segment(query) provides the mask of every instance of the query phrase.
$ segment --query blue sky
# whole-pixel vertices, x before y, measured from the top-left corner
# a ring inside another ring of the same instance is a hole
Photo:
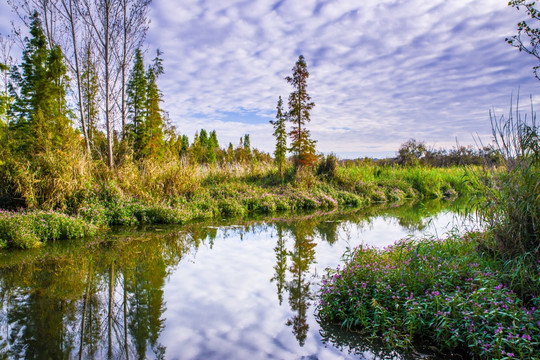
[[[523,104],[531,94],[536,105],[540,100],[536,95],[539,84],[531,72],[537,62],[504,42],[505,37],[515,34],[517,22],[526,15],[508,6],[506,0],[334,0],[182,0],[154,0],[150,10],[151,24],[148,36],[148,59],[159,48],[164,51],[165,74],[159,82],[165,97],[164,106],[179,131],[192,137],[198,129],[216,130],[222,147],[230,141],[236,145],[243,134],[250,133],[252,145],[267,151],[273,151],[272,127],[268,122],[273,118],[278,95],[286,99],[291,89],[285,81],[300,53],[305,56],[310,74],[308,90],[316,105],[309,126],[319,152],[336,152],[343,157],[370,156],[392,156],[404,141],[414,138],[434,147],[450,147],[456,144],[473,144],[473,134],[488,139],[490,133],[489,108],[501,115],[508,112],[511,94],[520,91]],[[0,32],[7,27],[6,0],[2,0]]]

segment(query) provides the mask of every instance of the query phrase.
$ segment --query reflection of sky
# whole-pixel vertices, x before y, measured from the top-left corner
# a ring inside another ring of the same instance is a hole
[[[319,334],[319,327],[313,315],[313,305],[308,311],[309,332],[304,346],[300,347],[292,332],[292,328],[284,324],[295,315],[288,305],[288,295],[284,294],[283,305],[279,305],[275,284],[269,281],[273,277],[276,259],[274,251],[277,240],[275,227],[263,227],[241,235],[237,232],[219,230],[213,246],[201,245],[193,261],[183,261],[170,276],[165,287],[166,312],[163,317],[167,320],[160,340],[167,349],[167,358],[193,359],[296,359],[305,357],[316,359],[343,359],[345,355],[333,347],[325,347]],[[396,240],[407,236],[410,232],[399,225],[395,219],[377,217],[364,227],[345,222],[338,227],[338,241],[332,245],[317,239],[315,262],[310,268],[311,274],[323,275],[325,267],[335,267],[340,261],[341,256],[348,246],[352,247],[364,243],[379,247],[387,246]],[[452,227],[452,214],[441,214],[432,220],[426,231],[440,235]],[[295,239],[286,234],[287,249],[291,250]],[[308,275],[315,283],[318,278]]]

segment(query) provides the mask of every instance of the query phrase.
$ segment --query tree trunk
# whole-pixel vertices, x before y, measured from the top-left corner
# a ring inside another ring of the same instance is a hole
[[[68,0],[69,2],[69,8],[64,0],[62,3],[65,10],[70,24],[72,37],[74,56],[75,66],[75,70],[77,81],[77,85],[79,105],[79,110],[82,129],[85,141],[86,149],[88,156],[90,153],[90,143],[89,136],[87,130],[85,118],[85,113],[83,108],[82,93],[82,87],[81,74],[79,64],[78,51],[78,47],[76,39],[76,34],[73,9],[72,0]]]
[[[110,105],[110,56],[109,52],[110,42],[110,22],[109,18],[110,12],[110,2],[107,0],[105,3],[104,46],[105,74],[105,111],[107,135],[108,161],[108,165],[111,170],[114,166],[113,151],[113,133],[111,112]]]
[[[109,273],[109,293],[108,316],[108,359],[113,359],[112,342],[112,338],[113,316],[114,297],[115,275],[114,262],[112,262],[110,266]]]

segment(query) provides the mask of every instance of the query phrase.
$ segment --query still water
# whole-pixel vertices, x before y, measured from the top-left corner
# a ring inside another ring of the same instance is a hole
[[[347,250],[361,244],[383,247],[407,236],[443,235],[457,226],[464,227],[463,219],[444,204],[432,203],[386,209],[372,209],[347,213],[315,214],[259,220],[224,221],[220,224],[195,223],[182,227],[162,227],[123,229],[84,242],[52,245],[30,252],[0,252],[0,358],[89,359],[354,359],[375,359],[400,356],[379,351],[374,345],[364,344],[359,336],[341,330],[339,326],[321,323],[316,316],[316,294],[319,282],[327,267],[336,267]]]

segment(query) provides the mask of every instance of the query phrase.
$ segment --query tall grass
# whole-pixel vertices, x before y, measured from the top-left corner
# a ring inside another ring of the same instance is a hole
[[[493,134],[497,148],[503,160],[503,166],[498,176],[494,178],[492,183],[485,183],[481,189],[485,194],[485,211],[480,212],[481,217],[488,224],[497,247],[506,254],[513,255],[529,253],[540,255],[540,136],[539,129],[536,123],[536,114],[531,110],[531,118],[522,117],[517,105],[515,115],[511,108],[508,117],[491,115]]]
[[[485,223],[488,234],[482,250],[492,253],[504,262],[507,281],[525,300],[536,301],[540,295],[540,247],[540,135],[535,113],[531,106],[530,118],[520,112],[518,101],[514,112],[512,108],[507,116],[496,117],[492,112],[491,117],[492,130],[496,148],[501,158],[501,165],[495,172],[488,170],[471,172],[471,177],[476,183],[474,187],[478,190],[476,204],[478,217]]]

